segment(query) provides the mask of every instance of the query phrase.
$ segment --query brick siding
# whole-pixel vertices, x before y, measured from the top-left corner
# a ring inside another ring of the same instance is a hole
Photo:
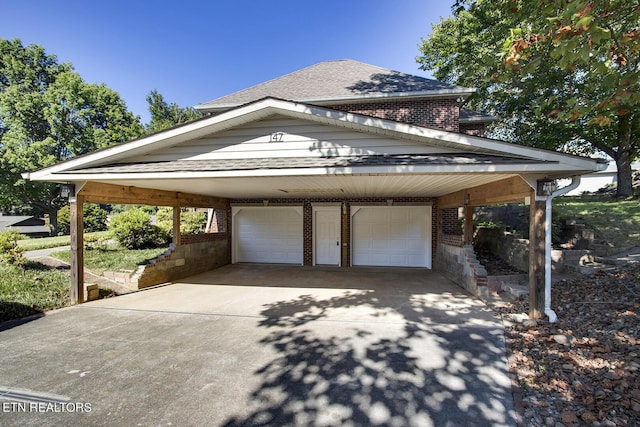
[[[212,233],[188,234],[181,234],[180,243],[183,245],[203,242],[220,240],[222,238],[226,238],[223,233],[212,232]]]
[[[460,131],[459,116],[459,107],[455,99],[440,98],[411,101],[395,101],[333,105],[327,108],[386,119],[456,132]]]
[[[449,208],[441,210],[442,220],[442,233],[446,235],[462,235],[463,233],[460,224],[459,216],[458,212],[458,208]]]

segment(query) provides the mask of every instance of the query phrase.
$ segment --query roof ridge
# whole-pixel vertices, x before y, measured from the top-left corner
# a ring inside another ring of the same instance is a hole
[[[273,81],[278,80],[310,68],[317,66],[322,63],[331,62],[346,61],[344,60],[330,60],[326,61],[321,61],[316,63],[287,73],[256,84],[229,94],[224,95],[208,101],[198,104],[199,105],[203,105],[215,102],[217,100],[224,98],[233,94],[237,94],[242,93],[267,84]]]
[[[324,102],[395,96],[450,96],[469,95],[474,89],[453,85],[427,77],[382,67],[352,59],[325,60],[305,67],[197,105],[194,107],[204,112],[221,111],[268,96],[295,101],[312,102]]]

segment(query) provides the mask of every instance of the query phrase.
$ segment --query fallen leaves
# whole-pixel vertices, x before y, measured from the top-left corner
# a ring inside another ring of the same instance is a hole
[[[640,425],[640,297],[639,290],[640,266],[598,272],[594,276],[561,281],[553,285],[552,305],[558,316],[558,323],[539,322],[535,328],[518,322],[506,327],[506,337],[513,371],[517,374],[521,390],[525,425],[537,426],[561,423],[566,426],[577,425],[623,426]],[[506,317],[516,313],[528,312],[527,300],[517,300],[497,310]]]

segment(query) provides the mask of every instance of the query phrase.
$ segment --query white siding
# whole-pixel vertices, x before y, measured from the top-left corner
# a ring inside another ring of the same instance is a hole
[[[450,148],[444,149],[415,142],[399,140],[380,135],[367,134],[310,122],[286,118],[274,118],[245,125],[216,135],[182,143],[142,156],[132,157],[126,161],[131,162],[169,161],[178,159],[189,160],[279,157],[318,157],[342,155],[409,154],[423,154],[445,152],[454,152]]]

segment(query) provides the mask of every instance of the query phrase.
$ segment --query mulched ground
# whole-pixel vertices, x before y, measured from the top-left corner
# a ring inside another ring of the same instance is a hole
[[[506,337],[511,367],[516,376],[521,396],[522,417],[521,424],[527,426],[639,426],[640,420],[640,266],[602,270],[591,276],[582,276],[561,281],[553,285],[552,306],[558,316],[558,322],[552,325],[545,321],[511,322],[515,314],[528,313],[528,302],[523,299],[505,303],[495,309],[507,320]]]

